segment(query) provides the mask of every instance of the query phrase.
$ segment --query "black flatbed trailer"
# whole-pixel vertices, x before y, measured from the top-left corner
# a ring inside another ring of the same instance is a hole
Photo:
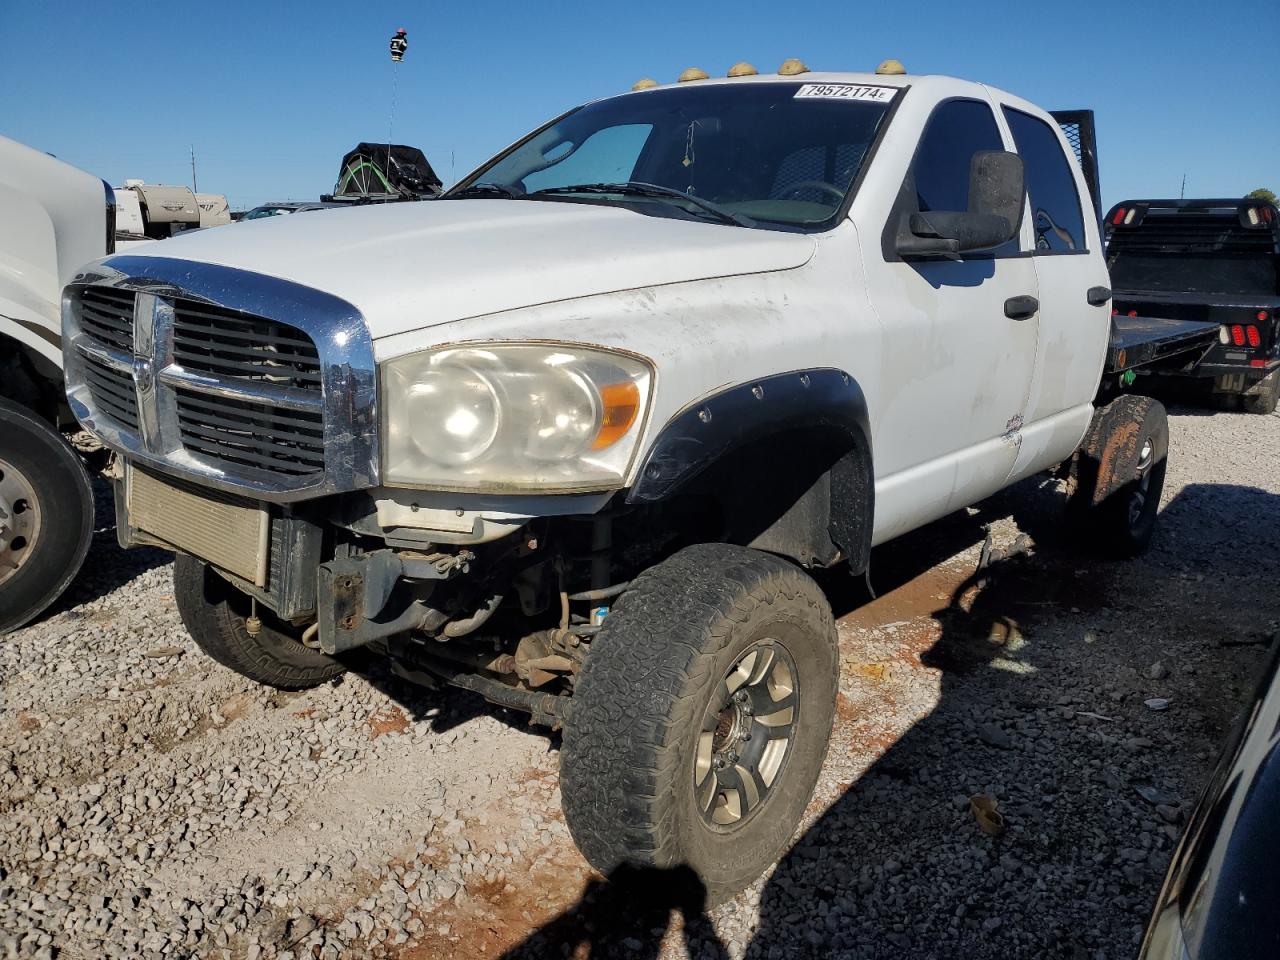
[[[1247,410],[1270,414],[1280,396],[1280,208],[1263,199],[1133,199],[1113,206],[1104,219],[1108,266],[1114,287],[1113,308],[1121,314],[1154,315],[1180,320],[1210,322],[1218,326],[1219,338],[1189,364],[1156,366],[1149,372],[1162,378],[1209,385],[1215,393],[1240,395]]]
[[[1104,370],[1104,374],[1117,374],[1177,359],[1179,363],[1192,362],[1216,344],[1218,337],[1218,323],[1139,316],[1117,316],[1112,318],[1112,328]]]
[[[1219,324],[1169,316],[1131,316],[1113,310],[1110,338],[1099,395],[1112,393],[1132,383],[1130,371],[1180,365],[1197,360],[1217,344]],[[1101,202],[1100,169],[1097,151],[1095,119],[1092,110],[1063,110],[1051,112],[1081,166],[1101,233],[1105,233]]]

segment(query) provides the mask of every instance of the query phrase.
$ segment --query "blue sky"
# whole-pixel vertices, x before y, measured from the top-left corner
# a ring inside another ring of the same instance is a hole
[[[691,64],[719,74],[742,58],[767,72],[794,55],[816,69],[870,70],[885,57],[898,57],[914,73],[944,73],[989,82],[1049,108],[1092,107],[1098,114],[1104,198],[1108,204],[1128,196],[1177,195],[1184,172],[1188,196],[1239,195],[1264,184],[1280,191],[1280,60],[1272,52],[1280,27],[1277,1],[1081,0],[1071,3],[854,2],[847,0],[580,2],[490,3],[331,2],[0,0],[0,133],[57,155],[117,184],[127,177],[190,185],[189,147],[195,145],[201,190],[227,193],[234,208],[282,198],[314,198],[332,188],[341,155],[358,141],[387,137],[392,81],[386,42],[397,25],[407,27],[411,46],[398,78],[394,139],[422,147],[446,183],[571,104],[624,90],[645,74],[667,82]]]

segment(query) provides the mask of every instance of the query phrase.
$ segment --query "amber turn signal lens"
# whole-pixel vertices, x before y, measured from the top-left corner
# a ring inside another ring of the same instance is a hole
[[[637,417],[640,405],[640,392],[638,386],[631,381],[604,386],[600,392],[603,409],[602,425],[591,445],[593,449],[602,449],[611,445],[625,435]]]

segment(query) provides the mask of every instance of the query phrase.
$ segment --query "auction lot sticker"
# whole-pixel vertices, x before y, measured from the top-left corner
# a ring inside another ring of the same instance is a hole
[[[795,98],[813,98],[876,102],[888,103],[899,89],[895,87],[834,83],[831,84],[803,84],[795,94]]]

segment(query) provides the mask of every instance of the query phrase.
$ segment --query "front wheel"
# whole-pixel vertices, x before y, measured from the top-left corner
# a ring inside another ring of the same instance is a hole
[[[77,454],[50,425],[19,405],[0,399],[0,634],[24,625],[54,601],[74,578],[85,557],[93,532],[94,500],[88,476]]]
[[[831,734],[838,678],[838,654],[833,616],[824,595],[810,577],[784,560],[742,546],[707,544],[688,547],[641,575],[609,614],[592,644],[573,696],[560,762],[564,813],[574,839],[592,865],[606,873],[624,865],[661,868],[687,864],[699,876],[711,905],[722,901],[754,881],[787,847],[814,789]]]
[[[1119,558],[1136,556],[1147,548],[1153,538],[1166,471],[1169,435],[1166,410],[1160,402],[1146,396],[1124,395],[1096,411],[1075,465],[1074,487],[1068,505],[1068,515],[1072,519],[1074,532],[1102,553]]]
[[[346,669],[340,662],[300,642],[301,631],[279,621],[260,608],[257,632],[251,633],[246,622],[251,610],[249,599],[199,559],[179,553],[174,562],[174,595],[184,624],[199,647],[220,664],[256,682],[286,690],[303,689],[319,685],[340,675]]]

